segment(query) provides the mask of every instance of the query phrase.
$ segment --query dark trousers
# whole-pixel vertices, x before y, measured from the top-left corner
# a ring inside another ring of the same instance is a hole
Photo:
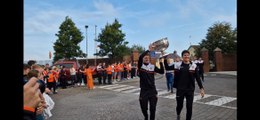
[[[80,83],[81,85],[82,81],[82,75],[80,74],[75,75],[77,76],[77,83]]]
[[[84,74],[82,78],[85,85],[87,85],[87,80],[86,82],[87,76]]]
[[[136,72],[136,68],[131,68],[131,78],[133,78],[135,76]]]
[[[112,84],[111,78],[112,80],[112,74],[107,74],[108,80],[108,84]]]
[[[124,75],[124,79],[127,79],[128,71],[126,69],[123,73]]]
[[[51,90],[52,87],[53,89],[53,93],[55,93],[56,89],[56,82],[55,81],[53,82],[47,82],[47,87]]]
[[[74,86],[77,82],[77,76],[75,75],[71,75],[72,86],[73,84]]]
[[[158,99],[156,95],[157,94],[151,95],[149,95],[145,94],[143,96],[141,92],[140,95],[139,100],[142,112],[145,118],[145,120],[148,120],[148,111],[147,113],[148,107],[148,102],[150,106],[149,109],[150,107],[150,120],[155,120],[155,117],[156,107]]]
[[[107,84],[106,80],[107,76],[107,73],[103,72],[102,74],[103,80],[103,84]]]
[[[121,74],[120,80],[123,80],[124,78],[124,71],[122,71]]]
[[[194,90],[181,90],[177,89],[176,97],[177,103],[176,109],[177,113],[177,115],[180,115],[181,113],[181,109],[182,111],[183,106],[184,96],[186,99],[186,107],[187,111],[186,116],[186,120],[191,120],[192,114],[193,99],[194,97]]]
[[[102,84],[102,80],[101,82],[102,78],[102,73],[100,71],[97,75],[98,79],[98,83],[101,84]]]
[[[60,80],[60,84],[63,89],[66,88],[67,88],[67,82],[65,78],[66,77],[61,77]]]

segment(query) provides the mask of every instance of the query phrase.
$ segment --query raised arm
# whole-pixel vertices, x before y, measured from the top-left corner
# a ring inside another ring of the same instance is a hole
[[[143,63],[143,57],[150,51],[148,50],[144,52],[139,56],[138,65],[138,66],[139,71]]]
[[[164,74],[164,68],[161,58],[160,61],[160,69],[157,67],[155,67],[155,72],[162,74]]]

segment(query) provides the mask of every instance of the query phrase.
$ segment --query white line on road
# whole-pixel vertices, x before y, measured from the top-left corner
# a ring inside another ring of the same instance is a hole
[[[119,85],[117,86],[107,87],[104,89],[109,89],[110,90],[116,88],[120,88],[128,86],[129,85]]]
[[[114,84],[112,85],[100,86],[97,88],[106,88],[114,86],[118,86],[120,84]]]
[[[221,98],[208,102],[204,103],[210,105],[220,106],[229,102],[236,100],[236,98],[230,97],[221,97]]]
[[[167,90],[163,90],[158,92],[158,96],[160,96],[164,94],[169,93]]]
[[[204,99],[209,97],[213,95],[211,95],[205,94],[203,98],[202,98],[200,94],[195,96],[194,97],[193,101],[196,102],[198,100]]]
[[[127,87],[126,87],[118,89],[112,90],[115,91],[120,92],[121,91],[134,88],[137,88],[133,86],[129,86]]]
[[[195,94],[193,101],[196,103],[211,105],[223,107],[233,109],[237,109],[237,107],[225,106],[224,104],[231,102],[237,99],[238,98],[232,97],[228,97],[224,96],[214,95],[205,94],[203,98],[201,98],[200,94],[196,93]],[[126,93],[133,93],[135,95],[139,95],[140,93],[140,88],[136,88],[136,86],[122,85],[118,84],[114,84],[114,85],[101,86],[98,88],[108,89],[114,91]],[[176,94],[175,93],[164,96],[163,95],[168,93],[170,93],[166,90],[157,89],[158,93],[158,96],[163,98],[174,99],[176,98]],[[214,100],[208,101],[210,102],[204,102],[198,101],[202,99],[206,99],[211,96],[216,96],[221,98],[219,98]],[[186,101],[186,99],[183,100]]]
[[[176,98],[176,94],[169,94],[171,95],[163,96],[163,98],[174,99]]]
[[[133,93],[141,90],[139,89],[141,88],[137,88],[133,89],[124,91],[121,92],[125,93]]]

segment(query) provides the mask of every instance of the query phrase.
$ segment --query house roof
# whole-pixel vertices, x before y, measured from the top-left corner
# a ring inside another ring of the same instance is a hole
[[[188,49],[189,51],[191,48],[198,49],[199,47],[199,45],[190,45]]]

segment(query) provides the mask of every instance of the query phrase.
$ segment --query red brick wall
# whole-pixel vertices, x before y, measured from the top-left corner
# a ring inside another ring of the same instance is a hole
[[[237,55],[235,54],[222,54],[223,59],[222,62],[223,62],[222,65],[222,71],[236,71],[237,69]]]

